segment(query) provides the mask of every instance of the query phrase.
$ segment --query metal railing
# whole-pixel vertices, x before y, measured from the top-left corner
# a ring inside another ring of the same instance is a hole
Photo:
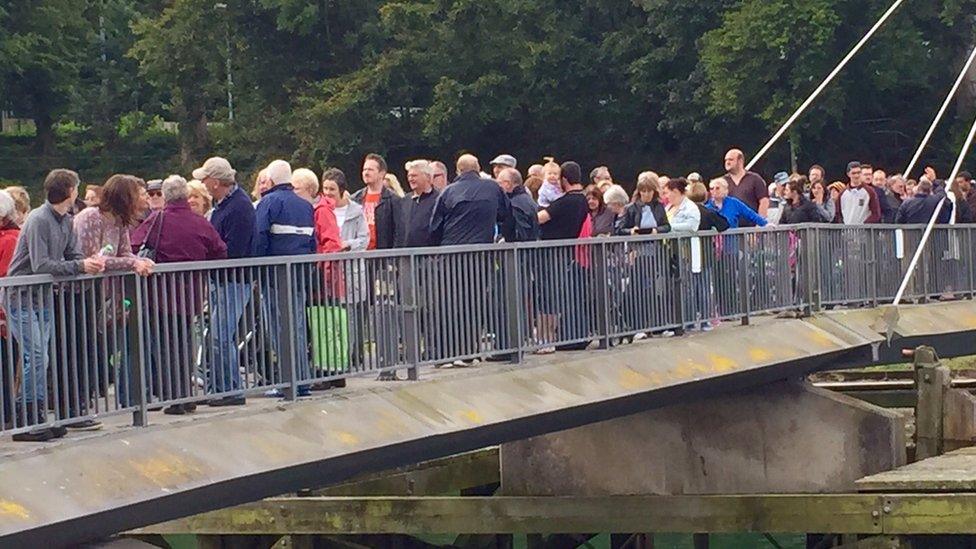
[[[293,399],[314,387],[359,375],[405,371],[415,380],[419,367],[493,356],[518,362],[524,354],[554,348],[609,347],[637,335],[710,328],[723,320],[747,323],[752,315],[791,310],[809,313],[831,306],[876,304],[893,299],[923,227],[806,225],[785,228],[738,230],[728,232],[438,248],[158,265],[150,278],[121,274],[66,279],[38,276],[0,279],[5,324],[0,339],[0,430],[15,433],[46,425],[63,425],[115,414],[132,414],[136,425],[146,425],[151,410],[227,397],[262,395],[272,391]],[[948,294],[970,297],[974,290],[973,226],[937,227],[905,299],[923,301]]]

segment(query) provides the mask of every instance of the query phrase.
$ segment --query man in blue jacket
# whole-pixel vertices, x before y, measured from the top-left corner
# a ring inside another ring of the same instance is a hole
[[[256,257],[303,255],[316,253],[316,243],[314,229],[314,210],[312,204],[295,193],[291,181],[292,172],[290,164],[283,160],[274,160],[265,170],[273,186],[263,194],[256,211],[257,227],[257,241],[255,253]],[[266,308],[270,317],[271,339],[275,353],[279,353],[279,346],[274,343],[280,337],[294,337],[294,357],[298,381],[306,381],[310,379],[305,307],[308,290],[305,281],[310,278],[299,274],[295,279],[292,296],[294,312],[293,317],[295,334],[282,334],[280,328],[283,315],[278,309],[277,292],[284,289],[276,286],[265,288]],[[298,396],[309,395],[309,384],[299,386]],[[315,268],[314,264],[309,263],[298,267]]]
[[[210,287],[211,300],[210,329],[213,361],[208,376],[208,393],[227,396],[209,401],[210,406],[233,406],[245,404],[239,365],[239,354],[237,350],[237,333],[239,324],[252,297],[251,281],[218,273],[212,277]],[[193,177],[204,184],[213,197],[215,205],[209,220],[226,245],[229,260],[253,257],[256,237],[256,221],[254,208],[247,194],[236,182],[236,172],[225,158],[212,157],[192,173]]]

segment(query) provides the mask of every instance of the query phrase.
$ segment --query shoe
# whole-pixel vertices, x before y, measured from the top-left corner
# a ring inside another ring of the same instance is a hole
[[[163,410],[163,413],[167,415],[185,415],[187,412],[183,404],[176,404],[168,407]]]
[[[63,438],[67,433],[67,429],[61,425],[57,427],[52,427],[50,430],[55,438]]]
[[[377,376],[377,381],[398,381],[399,379],[395,372],[383,372],[385,373],[380,373],[378,377]]]
[[[318,382],[310,385],[310,390],[315,391],[325,391],[331,389],[333,386],[331,382]]]
[[[474,365],[474,361],[473,360],[471,361],[457,360],[453,362],[453,366],[459,368],[466,368],[470,367]]]
[[[306,386],[302,386],[298,387],[297,396],[300,397],[310,397],[311,395],[311,389],[309,386],[305,385]]]
[[[511,362],[515,358],[515,354],[509,353],[508,354],[494,355],[489,356],[484,359],[487,362]]]
[[[95,431],[103,429],[103,425],[101,422],[91,419],[90,419],[77,423],[73,423],[65,426],[68,430],[77,431]]]
[[[13,441],[18,442],[46,442],[57,438],[52,429],[42,429],[40,430],[32,431],[25,433],[17,433],[12,436]]]
[[[340,379],[338,379],[331,382],[331,386],[334,388],[346,388],[347,384],[347,380],[344,378]]]
[[[219,399],[215,399],[208,402],[208,406],[213,407],[218,407],[241,406],[245,405],[246,401],[245,397],[241,396],[232,397],[226,397]]]
[[[197,408],[197,404],[195,403],[189,403],[183,405],[184,410],[188,413],[190,413],[195,412]]]
[[[666,330],[660,333],[661,337],[669,338],[675,336],[675,331],[671,330]]]
[[[544,355],[553,354],[556,352],[556,348],[551,346],[547,347],[541,348],[535,351],[534,354],[539,355]]]
[[[711,323],[707,322],[703,322],[701,326],[701,331],[704,332],[709,332],[713,330],[714,329]]]
[[[633,336],[633,340],[634,342],[639,341],[646,339],[647,339],[648,335],[646,333],[640,332],[642,333],[638,333]]]

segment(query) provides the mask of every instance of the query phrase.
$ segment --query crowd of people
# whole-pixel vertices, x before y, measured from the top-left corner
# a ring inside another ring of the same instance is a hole
[[[275,160],[255,175],[251,193],[246,192],[229,160],[211,157],[187,179],[178,175],[147,181],[132,175],[116,174],[99,186],[89,185],[81,199],[79,174],[65,169],[51,170],[43,184],[44,204],[33,210],[22,186],[0,190],[0,276],[97,274],[124,271],[151,278],[157,264],[166,263],[430,247],[674,233],[808,223],[870,224],[875,223],[927,223],[944,197],[940,223],[972,223],[976,200],[971,174],[963,172],[950,183],[939,179],[932,167],[916,182],[857,161],[847,165],[846,181],[827,182],[825,169],[815,164],[806,175],[777,173],[769,184],[756,172],[746,171],[743,152],[733,149],[724,156],[725,175],[706,182],[697,172],[681,178],[648,171],[638,174],[632,195],[616,182],[607,166],[595,167],[586,179],[579,163],[548,158],[522,172],[515,157],[505,154],[495,157],[483,172],[479,159],[467,153],[456,159],[454,178],[442,162],[418,158],[405,164],[406,193],[380,154],[366,154],[361,169],[362,188],[352,193],[347,175],[337,168],[327,169],[319,176],[309,168],[294,169],[285,160]],[[48,379],[52,366],[49,351],[52,338],[72,338],[76,348],[87,348],[85,334],[97,333],[97,325],[81,330],[70,325],[92,323],[92,315],[56,315],[39,296],[9,292],[4,301],[5,329],[0,335],[0,356],[15,356],[17,365],[3,370],[4,417],[15,426],[43,424],[50,405]],[[254,297],[251,282],[224,278],[209,281],[201,299],[208,301],[213,375],[205,383],[213,407],[245,404],[238,343],[242,316]],[[164,353],[162,346],[193,341],[192,333],[174,334],[170,341],[150,337],[150,367],[166,376],[187,369],[178,358],[192,356],[192,348]],[[366,315],[355,312],[373,297],[374,282],[359,271],[343,282],[343,302],[349,304],[349,324],[363,324]],[[558,340],[558,296],[541,296],[537,308],[536,338],[543,343]],[[181,319],[196,314],[201,305],[190,298],[163,303],[154,322],[189,331]],[[83,418],[98,387],[65,402],[69,415]],[[268,287],[262,300],[273,332],[277,331],[279,300]],[[16,435],[19,440],[48,440],[64,435],[64,428],[46,428]],[[67,297],[78,302],[69,310],[81,312],[90,296],[77,291]],[[183,415],[194,410],[194,404],[173,404],[164,412]],[[78,393],[80,369],[75,367],[66,383]],[[117,388],[122,406],[129,405],[128,381]],[[170,400],[188,397],[188,387],[181,387],[165,396]],[[353,352],[363,352],[364,336],[351,336]],[[71,427],[97,429],[97,421],[87,419]],[[556,347],[543,344],[538,353],[552,353]],[[90,352],[86,361],[96,365],[101,358]],[[306,297],[298,290],[293,297],[299,303]],[[299,334],[307,330],[301,314]],[[310,344],[300,335],[299,348]]]

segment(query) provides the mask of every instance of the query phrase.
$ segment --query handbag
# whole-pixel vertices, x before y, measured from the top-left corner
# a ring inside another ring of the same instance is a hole
[[[146,239],[140,247],[136,255],[141,258],[145,258],[154,261],[156,260],[157,250],[161,236],[162,227],[164,212],[161,211],[157,217],[153,221],[147,233]],[[153,229],[156,227],[158,221],[159,231],[158,230],[155,245],[149,245]]]

